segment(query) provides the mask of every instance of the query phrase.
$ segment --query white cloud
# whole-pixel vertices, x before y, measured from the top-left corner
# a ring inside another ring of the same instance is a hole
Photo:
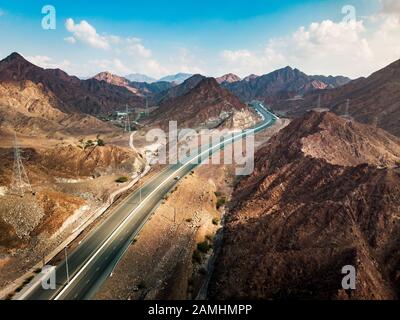
[[[138,56],[142,58],[149,58],[153,55],[152,54],[151,50],[146,48],[145,47],[141,42],[141,40],[137,38],[127,38],[126,41],[127,45],[126,49],[127,53],[135,57]]]
[[[112,73],[122,75],[126,74],[130,72],[130,68],[129,68],[125,65],[123,63],[120,59],[115,58],[113,59],[94,59],[89,61],[89,63],[92,67],[91,70],[96,70],[94,73],[107,70],[108,71]]]
[[[53,59],[47,56],[41,55],[36,55],[34,56],[26,56],[26,59],[32,63],[43,68],[59,68],[64,70],[68,68],[72,65],[70,61],[68,60],[63,60],[58,62],[54,62]]]
[[[353,77],[365,76],[399,58],[400,58],[400,27],[399,18],[386,16],[380,18],[378,22],[379,28],[366,28],[363,21],[335,22],[328,20],[312,23],[308,27],[302,26],[288,36],[270,39],[262,50],[257,51],[244,49],[234,51],[230,50],[223,50],[220,55],[223,65],[223,72],[232,71],[242,76],[252,73],[265,73],[287,65],[296,67],[310,74],[341,74]]]
[[[73,37],[72,36],[68,37],[64,38],[64,39],[67,43],[74,44],[76,43],[76,39]]]
[[[83,20],[79,23],[77,25],[71,17],[66,20],[65,26],[68,31],[73,34],[72,39],[73,37],[76,41],[80,41],[94,48],[102,49],[104,50],[109,49],[110,46],[106,38],[106,37],[99,35],[94,27],[87,22],[88,21]],[[69,37],[67,41],[72,43],[71,37]]]

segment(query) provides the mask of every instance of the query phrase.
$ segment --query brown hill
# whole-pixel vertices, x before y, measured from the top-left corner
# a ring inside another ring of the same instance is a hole
[[[82,80],[70,75],[59,69],[43,69],[25,60],[22,56],[17,53],[13,53],[0,62],[0,82],[8,82],[12,81],[16,82],[29,80],[36,84],[41,84],[45,90],[52,93],[62,104],[56,106],[62,108],[61,111],[70,113],[75,112],[90,114],[94,114],[110,112],[127,104],[131,106],[139,106],[144,104],[143,99],[130,91],[123,87],[94,79]]]
[[[41,83],[36,84],[31,81],[21,81],[13,82],[0,82],[0,123],[3,130],[15,131],[32,136],[38,135],[50,137],[54,137],[62,133],[66,134],[77,135],[93,133],[104,133],[117,130],[116,128],[103,122],[92,116],[80,113],[75,113],[69,114],[60,110],[68,109],[64,103],[50,91],[46,90]]]
[[[360,78],[335,89],[319,91],[313,94],[308,95],[302,100],[290,102],[284,102],[275,106],[274,110],[287,110],[289,115],[299,116],[308,110],[316,107],[320,98],[320,107],[327,108],[337,114],[349,116],[360,122],[376,125],[400,137],[400,60],[376,72],[367,78]],[[347,102],[349,98],[349,106],[347,109]]]
[[[235,190],[233,207],[226,220],[223,246],[211,284],[210,296],[219,299],[233,298],[278,299],[296,298],[305,299],[385,299],[398,298],[400,293],[400,252],[398,248],[400,241],[400,174],[398,166],[400,158],[400,140],[382,130],[344,120],[330,113],[310,112],[303,118],[295,120],[258,151],[255,158],[255,169],[252,175],[242,180]],[[341,271],[344,265],[353,265],[357,271],[356,291],[346,291],[341,288],[341,281],[344,276]]]
[[[236,82],[241,80],[241,78],[234,74],[230,73],[229,73],[217,78],[216,79],[219,84],[224,83],[231,83]]]
[[[128,79],[112,74],[111,73],[106,71],[107,72],[102,72],[94,76],[93,79],[100,81],[104,81],[110,84],[123,87],[135,94],[135,95],[140,94],[138,89],[134,88],[130,86],[130,82]]]
[[[257,118],[246,105],[239,101],[240,100],[227,90],[220,87],[214,78],[204,78],[193,88],[186,93],[175,98],[171,98],[161,102],[160,107],[151,114],[151,122],[163,125],[167,125],[168,121],[177,121],[179,127],[187,127],[194,128],[206,126],[217,126],[227,122],[240,112],[243,114],[243,120],[247,119],[248,123],[254,123]]]

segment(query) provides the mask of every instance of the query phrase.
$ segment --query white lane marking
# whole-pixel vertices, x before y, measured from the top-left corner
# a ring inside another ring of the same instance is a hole
[[[255,128],[247,130],[237,135],[232,137],[226,141],[221,142],[205,150],[198,155],[194,157],[189,160],[178,169],[169,176],[148,195],[122,222],[112,233],[101,246],[81,268],[73,277],[70,281],[56,296],[53,300],[59,300],[62,295],[76,280],[79,276],[88,266],[93,260],[110,241],[114,235],[118,233],[120,229],[124,227],[126,223],[137,210],[159,189],[172,178],[176,176],[176,173],[180,171],[187,166],[196,158],[201,158],[202,154],[208,153],[212,150],[223,144],[225,144],[232,140],[236,139],[265,126],[269,124],[272,120],[272,117],[269,122],[261,125]],[[265,111],[267,110],[262,107]]]

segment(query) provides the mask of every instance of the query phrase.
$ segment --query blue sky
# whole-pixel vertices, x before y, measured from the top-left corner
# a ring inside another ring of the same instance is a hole
[[[395,0],[293,0],[281,1],[277,0],[185,1],[181,0],[159,1],[114,0],[110,1],[72,1],[0,0],[0,56],[4,57],[14,51],[18,51],[31,61],[44,67],[59,67],[72,74],[84,77],[106,70],[122,75],[135,72],[144,73],[156,77],[178,72],[202,73],[206,75],[217,76],[229,72],[244,76],[251,73],[261,74],[289,65],[313,74],[342,74],[354,77],[366,75],[390,62],[400,58],[399,33],[400,8]],[[41,28],[42,7],[49,4],[55,7],[57,26],[55,30],[45,30]],[[356,14],[354,21],[344,23],[342,9],[346,5],[353,5]]]

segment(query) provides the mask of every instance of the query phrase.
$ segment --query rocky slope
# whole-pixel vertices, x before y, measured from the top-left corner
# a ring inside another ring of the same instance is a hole
[[[75,113],[97,114],[109,112],[127,104],[131,106],[139,106],[144,104],[143,99],[124,87],[95,79],[81,80],[76,77],[70,75],[59,69],[43,69],[25,60],[22,56],[17,53],[13,53],[0,62],[0,82],[9,82],[30,81],[43,87],[45,91],[52,93],[62,104],[55,106],[64,112]]]
[[[69,108],[50,91],[46,90],[42,84],[37,84],[28,80],[29,81],[7,82],[0,82],[0,123],[3,131],[14,131],[31,136],[45,136],[51,138],[61,137],[63,134],[72,135],[81,135],[96,132],[95,134],[111,132],[116,130],[116,128],[105,123],[92,116],[80,113],[74,113],[70,114],[60,110],[65,110]]]
[[[297,69],[292,69],[290,66],[261,76],[252,75],[243,79],[244,80],[231,83],[225,83],[222,85],[228,89],[244,101],[260,100],[268,104],[272,104],[282,99],[287,99],[295,97],[317,89],[323,89],[337,85],[344,82],[349,81],[349,79],[342,77],[309,76]]]
[[[228,120],[236,116],[237,123],[242,122],[244,126],[253,124],[258,120],[251,110],[237,98],[227,90],[220,87],[214,78],[203,78],[197,85],[186,93],[175,98],[170,98],[162,101],[158,109],[154,111],[151,115],[150,123],[160,124],[162,126],[168,125],[168,121],[177,121],[179,127],[197,128],[199,127],[218,126],[230,122],[229,127],[236,127]]]
[[[274,299],[298,298],[303,299],[387,299],[398,298],[400,293],[400,188],[400,140],[382,130],[354,122],[350,122],[330,113],[309,112],[304,117],[293,121],[255,155],[255,169],[252,175],[242,180],[236,188],[231,212],[227,216],[223,246],[210,287],[210,296],[219,299],[235,298]],[[357,269],[356,291],[342,290],[341,281],[344,276],[341,271],[344,265],[352,265]]]
[[[371,124],[382,128],[400,137],[400,59],[386,67],[374,73],[367,78],[360,78],[335,89],[319,91],[313,94],[305,95],[304,100],[292,101],[285,101],[273,107],[276,110],[283,110],[287,111],[289,115],[298,116],[303,114],[308,110],[317,107],[320,99],[320,107],[327,108],[337,114],[347,116],[364,123]]]
[[[158,105],[159,105],[165,102],[170,99],[176,98],[185,94],[198,85],[205,77],[199,74],[196,74],[185,80],[185,81],[178,85],[172,87],[155,95],[154,100]]]

